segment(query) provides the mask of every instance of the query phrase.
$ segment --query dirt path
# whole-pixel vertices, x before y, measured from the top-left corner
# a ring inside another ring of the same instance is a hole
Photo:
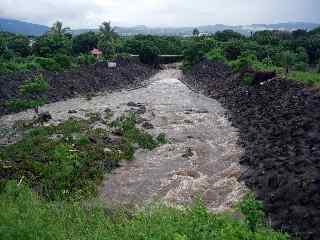
[[[218,102],[192,91],[180,82],[181,74],[180,70],[166,69],[154,76],[146,87],[132,90],[109,93],[102,93],[90,100],[83,98],[76,98],[61,102],[46,105],[41,110],[50,112],[53,117],[52,123],[62,122],[71,116],[82,117],[91,112],[104,112],[107,108],[112,110],[116,117],[135,108],[132,103],[136,103],[146,111],[141,111],[141,116],[149,121],[155,128],[148,130],[153,134],[165,133],[170,140],[170,144],[163,145],[150,152],[140,150],[136,153],[134,161],[125,163],[111,174],[106,177],[100,189],[100,196],[108,204],[138,205],[155,199],[180,204],[190,203],[195,196],[200,195],[209,209],[219,211],[229,207],[245,193],[246,189],[244,185],[237,180],[240,174],[240,168],[239,161],[242,150],[237,143],[238,137],[237,129],[233,128],[224,115],[225,111]],[[32,119],[32,113],[29,111],[0,117],[0,129],[8,129],[18,119]]]

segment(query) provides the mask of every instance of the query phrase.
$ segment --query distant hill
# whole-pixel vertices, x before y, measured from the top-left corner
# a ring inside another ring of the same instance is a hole
[[[319,26],[320,24],[315,23],[295,22],[288,22],[290,23],[267,24],[256,24],[248,25],[230,26],[221,24],[202,26],[197,27],[201,33],[212,34],[218,31],[224,31],[222,30],[230,29],[245,35],[249,35],[253,32],[264,30],[276,30],[293,31],[299,29],[311,30]],[[166,27],[152,28],[141,25],[143,26],[127,27],[115,27],[116,32],[121,35],[128,36],[140,34],[162,35],[177,36],[188,36],[192,34],[194,27]],[[97,31],[97,29],[80,29],[72,31],[75,34],[79,34],[84,32],[93,31]]]
[[[5,31],[13,33],[19,33],[25,35],[29,35],[38,36],[43,34],[48,31],[49,28],[46,26],[20,21],[16,20],[6,19],[0,18],[0,31]]]
[[[266,24],[257,24],[247,25],[231,26],[220,24],[203,26],[199,26],[198,28],[200,32],[206,34],[210,34],[228,29],[230,29],[245,35],[250,35],[252,32],[264,30],[277,30],[292,31],[297,29],[301,29],[310,30],[315,28],[319,26],[320,24],[313,23],[299,22],[287,22],[289,23]],[[154,28],[141,25],[140,26],[128,27],[115,27],[116,32],[124,36],[128,36],[140,34],[162,35],[175,36],[188,36],[192,35],[194,27],[162,27]],[[6,31],[14,33],[20,33],[26,35],[33,35],[37,36],[42,34],[48,31],[48,27],[42,25],[29,23],[21,21],[16,20],[12,20],[0,18],[0,31]],[[98,31],[98,29],[76,29],[72,31],[75,35],[86,32],[91,31]]]

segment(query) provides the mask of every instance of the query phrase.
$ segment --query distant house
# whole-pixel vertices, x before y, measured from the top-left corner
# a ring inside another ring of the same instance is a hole
[[[33,47],[34,43],[35,45],[35,40],[33,39],[29,39],[29,47]]]
[[[93,56],[95,56],[95,57],[97,60],[102,58],[103,53],[102,52],[102,51],[96,48],[94,48],[94,49],[90,51]]]

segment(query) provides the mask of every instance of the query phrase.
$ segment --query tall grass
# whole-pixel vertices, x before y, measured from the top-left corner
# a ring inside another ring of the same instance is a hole
[[[87,207],[77,202],[59,203],[49,203],[42,200],[23,185],[18,186],[15,182],[9,182],[5,190],[0,196],[0,233],[1,239],[12,240],[32,240],[39,239],[54,240],[58,239],[79,240],[112,240],[116,239],[127,240],[140,240],[144,239],[161,240],[206,240],[210,239],[223,240],[287,240],[288,236],[284,234],[274,231],[260,224],[253,232],[247,221],[238,219],[227,213],[221,214],[210,214],[199,200],[191,207],[184,210],[180,210],[160,205],[153,205],[133,214],[125,214],[124,211],[115,211],[111,214],[104,210],[103,206]]]
[[[293,71],[292,71],[289,74],[289,79],[294,80],[296,80],[307,84],[313,86],[320,86],[320,73],[312,72]]]

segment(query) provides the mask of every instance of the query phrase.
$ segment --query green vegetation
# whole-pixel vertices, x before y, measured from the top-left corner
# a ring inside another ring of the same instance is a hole
[[[160,50],[155,46],[149,45],[145,45],[143,46],[142,46],[139,53],[140,59],[141,62],[147,64],[154,65],[158,64],[158,55],[160,54]]]
[[[255,200],[253,194],[247,194],[241,203],[237,206],[240,211],[245,217],[245,221],[250,229],[251,231],[255,232],[260,227],[264,225],[265,217],[263,210],[263,206],[261,202]]]
[[[319,86],[320,84],[320,73],[314,72],[295,71],[294,71],[291,71],[288,78],[294,80],[300,81],[306,83],[311,86]]]
[[[29,108],[33,108],[36,114],[39,114],[39,107],[45,104],[47,100],[46,96],[44,96],[44,95],[48,89],[48,84],[47,80],[42,76],[44,75],[38,75],[33,79],[25,81],[20,87],[20,91],[21,97],[20,99],[12,99],[7,102],[8,107],[15,111],[29,109]]]
[[[184,69],[187,70],[193,65],[199,62],[205,57],[211,61],[222,61],[232,66],[234,71],[239,71],[245,67],[250,67],[258,71],[275,71],[279,73],[284,77],[289,79],[302,81],[314,85],[319,85],[320,38],[320,31],[313,31],[307,32],[302,30],[298,30],[293,32],[273,31],[263,31],[257,32],[250,37],[245,37],[230,30],[222,31],[210,36],[203,36],[195,38],[189,38],[184,47]],[[247,77],[244,82],[251,81]]]
[[[108,146],[103,142],[103,138],[107,136],[107,132],[102,131],[101,129],[91,130],[89,126],[89,122],[82,120],[69,120],[64,123],[57,126],[42,127],[28,131],[25,135],[22,140],[17,143],[0,148],[0,169],[4,176],[1,180],[1,186],[10,179],[21,180],[27,183],[34,189],[49,200],[68,199],[80,196],[89,196],[95,193],[96,189],[96,185],[106,171],[109,171],[116,166],[118,161],[127,155],[125,144],[113,145],[110,151],[104,151]]]
[[[162,144],[166,143],[165,139],[165,135],[159,135],[158,140],[153,137],[136,126],[136,118],[134,114],[130,114],[122,117],[108,125],[120,136],[110,141],[105,140],[114,138],[109,131],[104,129],[92,129],[91,124],[100,120],[96,114],[88,115],[89,120],[69,120],[56,126],[43,127],[27,130],[22,140],[14,144],[0,148],[0,172],[1,170],[0,190],[8,180],[22,181],[26,183],[48,200],[62,200],[94,196],[96,192],[96,187],[105,173],[118,166],[119,161],[124,160],[132,160],[135,150],[134,145],[137,144],[141,147],[150,150]]]
[[[136,125],[137,121],[135,113],[131,113],[127,115],[129,116],[124,116],[120,118],[113,122],[112,123],[111,125],[119,130],[119,134],[124,137],[129,144],[137,144],[142,148],[151,150],[160,145],[163,144],[167,143],[167,141],[164,134],[163,133],[158,136],[157,139],[154,139],[153,136],[137,127]]]
[[[109,22],[102,23],[98,32],[90,32],[72,36],[69,28],[64,28],[62,22],[55,22],[47,34],[39,37],[26,37],[3,32],[0,32],[0,73],[4,73],[45,69],[51,71],[61,71],[79,66],[81,64],[92,64],[97,61],[89,52],[94,48],[101,48],[105,60],[111,60],[119,56],[129,56],[129,54],[139,54],[142,62],[157,66],[157,55],[184,55],[184,69],[188,69],[206,57],[212,61],[223,61],[234,67],[237,72],[248,60],[251,66],[263,70],[283,68],[284,76],[290,77],[303,76],[302,72],[313,73],[307,76],[316,76],[311,80],[305,80],[310,83],[318,84],[318,79],[320,56],[320,31],[316,29],[308,32],[304,30],[296,30],[291,33],[277,30],[273,31],[258,31],[248,38],[231,30],[220,31],[210,36],[202,36],[198,29],[194,29],[192,37],[177,37],[142,35],[123,37],[117,35]],[[294,74],[289,73],[292,71],[299,72]]]
[[[116,211],[108,215],[101,205],[84,205],[78,202],[49,203],[42,200],[25,186],[14,182],[9,182],[0,196],[0,234],[3,238],[8,240],[55,239],[119,239],[123,240],[128,239],[132,240],[137,239],[163,239],[182,240],[186,239],[203,240],[211,239],[228,240],[232,239],[237,240],[247,239],[266,240],[287,240],[288,236],[274,231],[262,224],[255,224],[256,228],[253,232],[247,223],[255,219],[250,217],[250,221],[238,219],[227,213],[221,214],[210,214],[199,200],[191,207],[184,210],[180,210],[160,205],[153,205],[133,214],[126,214],[126,211]],[[243,206],[253,206],[257,203],[251,202],[244,202]],[[245,211],[252,207],[244,207]],[[244,216],[251,216],[245,213]]]

